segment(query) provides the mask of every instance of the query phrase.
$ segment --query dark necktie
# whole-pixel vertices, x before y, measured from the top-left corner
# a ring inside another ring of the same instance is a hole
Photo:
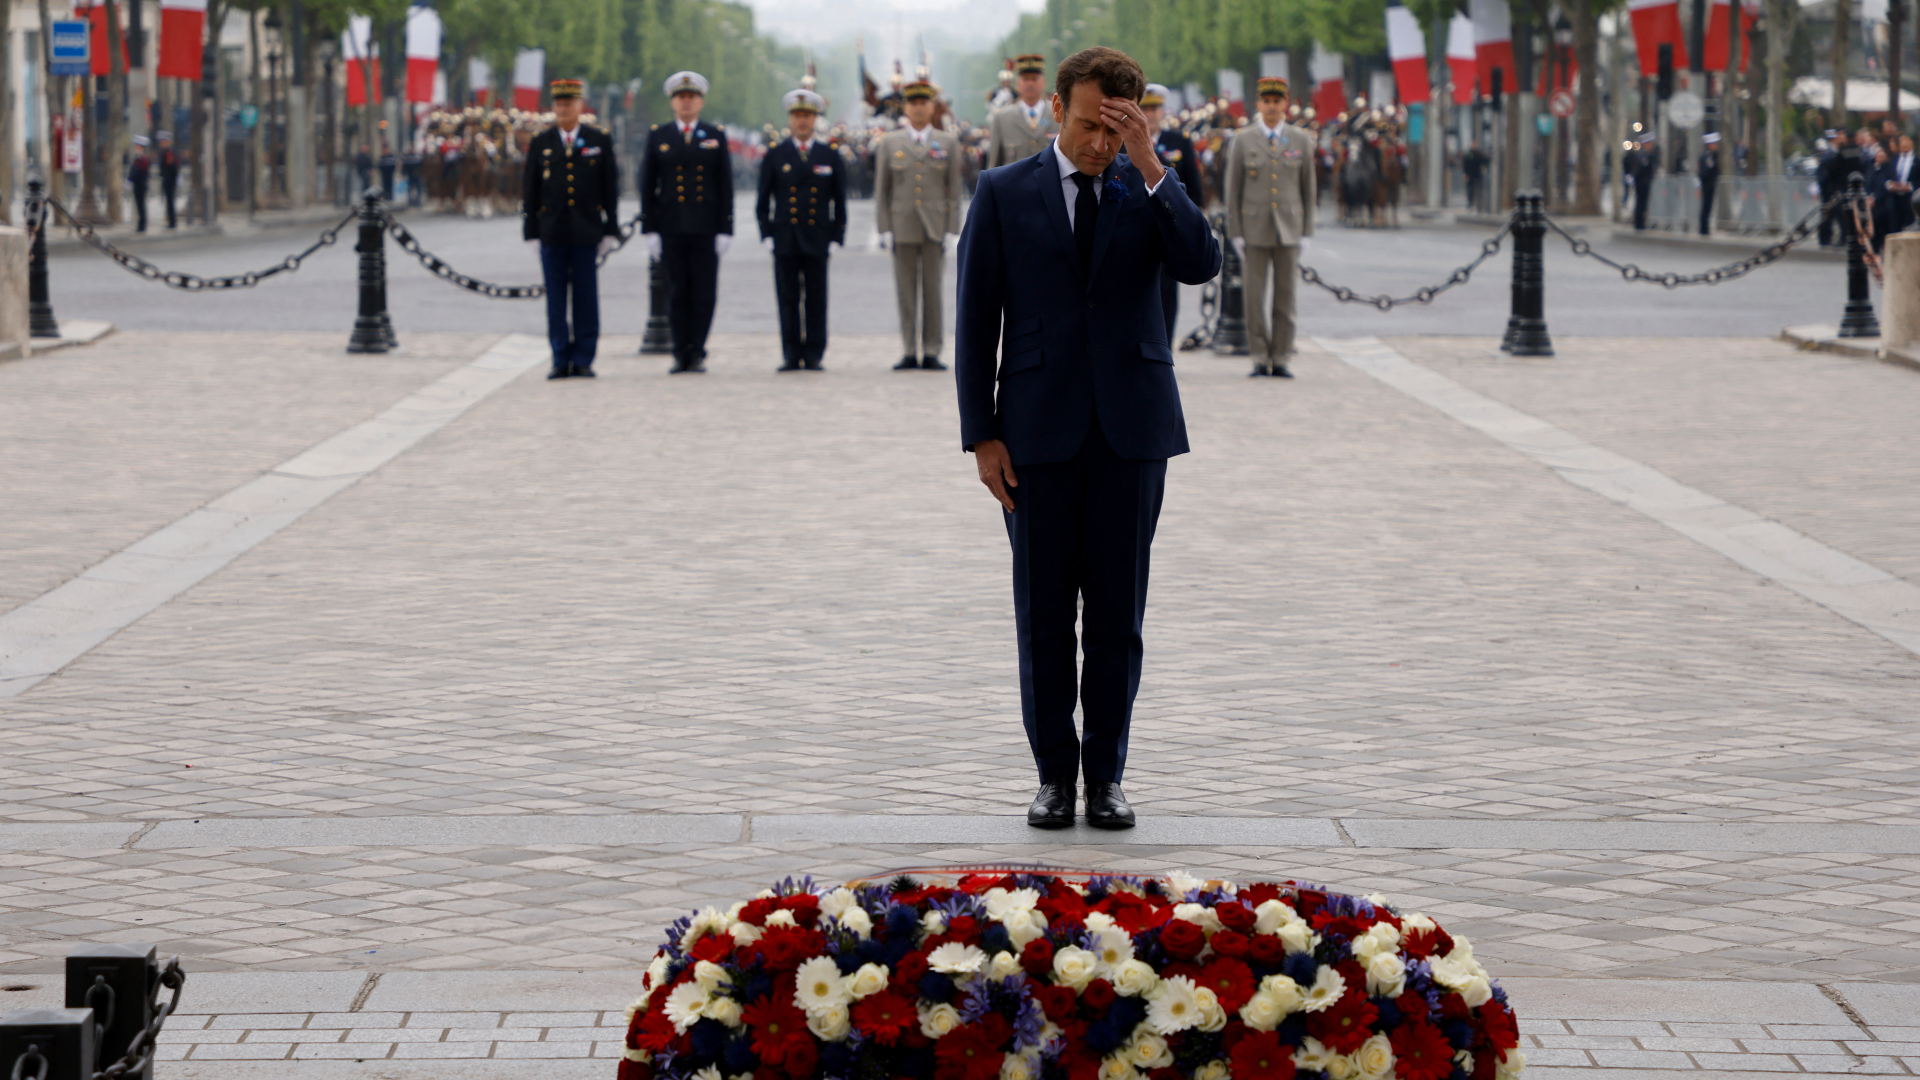
[[[1071,176],[1078,190],[1074,210],[1074,236],[1083,272],[1090,273],[1099,206],[1093,186],[1095,178],[1077,170]]]

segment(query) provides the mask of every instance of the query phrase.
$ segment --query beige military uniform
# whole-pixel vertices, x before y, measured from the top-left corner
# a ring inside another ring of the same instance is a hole
[[[1245,240],[1244,306],[1251,357],[1257,366],[1286,365],[1294,354],[1298,241],[1314,232],[1315,188],[1314,138],[1311,133],[1283,122],[1273,138],[1257,119],[1236,133],[1228,149],[1224,175],[1224,200],[1229,238]],[[1264,305],[1269,275],[1273,285],[1271,308]]]
[[[1046,148],[1058,130],[1058,124],[1053,120],[1051,104],[1044,96],[1037,107],[1038,119],[1030,119],[1024,104],[1017,101],[994,112],[988,121],[989,148],[985,168],[994,168],[1024,160]]]
[[[962,197],[961,150],[957,139],[949,133],[929,128],[924,145],[909,128],[904,126],[882,137],[876,152],[876,221],[879,231],[893,233],[893,256],[902,335],[906,356],[939,357],[943,339],[942,289],[946,235],[959,233]]]

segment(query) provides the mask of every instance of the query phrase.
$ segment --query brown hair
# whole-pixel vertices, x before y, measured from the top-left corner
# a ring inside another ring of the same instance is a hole
[[[1114,49],[1096,46],[1079,51],[1063,60],[1057,69],[1055,91],[1064,107],[1069,104],[1073,87],[1082,81],[1097,81],[1103,96],[1139,101],[1147,84],[1142,69],[1129,55]]]

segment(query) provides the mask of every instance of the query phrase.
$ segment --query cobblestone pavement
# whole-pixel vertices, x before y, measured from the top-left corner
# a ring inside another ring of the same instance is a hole
[[[1496,974],[1534,981],[1731,980],[1734,986],[1920,983],[1920,851],[1678,851],[1072,844],[388,844],[154,849],[141,841],[148,823],[233,818],[1018,813],[1032,778],[1017,720],[1003,532],[953,437],[949,378],[888,371],[897,343],[882,335],[837,338],[824,375],[775,375],[769,338],[719,337],[706,378],[669,378],[626,337],[605,341],[600,380],[547,383],[532,372],[0,711],[0,976],[35,983],[76,940],[153,940],[211,972],[600,971],[613,1007],[668,918],[794,872],[835,880],[915,864],[992,860],[1300,878],[1389,895],[1470,935]],[[1740,823],[1762,837],[1812,825],[1920,826],[1913,717],[1920,658],[1308,347],[1293,382],[1245,380],[1242,362],[1181,354],[1179,371],[1197,452],[1174,463],[1160,537],[1128,791],[1145,814],[1172,817]],[[95,346],[0,366],[0,497],[8,508],[0,612],[475,358],[494,337],[415,335],[398,358],[345,358],[338,336],[124,333]],[[1487,395],[1916,582],[1912,373],[1761,342],[1562,339],[1554,361],[1512,361],[1478,339],[1400,338],[1395,349]],[[1913,1072],[1913,1034],[1890,1020],[1815,1034],[1760,1021],[1710,1032],[1654,1004],[1625,1020],[1586,1010],[1528,1020],[1541,1076],[1567,1069]],[[590,1055],[595,1015],[434,1017],[397,1001],[374,1023],[284,1007],[235,1007],[168,1042],[177,1057],[340,1055],[366,1043],[379,1059]],[[61,832],[124,822],[140,834],[105,845]]]

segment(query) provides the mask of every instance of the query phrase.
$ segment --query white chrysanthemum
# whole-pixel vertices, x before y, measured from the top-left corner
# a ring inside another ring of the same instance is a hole
[[[1255,907],[1256,920],[1253,929],[1256,934],[1274,934],[1282,925],[1296,918],[1294,910],[1276,899],[1268,899]]]
[[[855,907],[843,913],[838,920],[840,925],[858,937],[864,939],[870,936],[873,926],[871,918],[865,910]]]
[[[1016,950],[1024,949],[1027,944],[1045,935],[1048,924],[1045,915],[1037,910],[1028,910],[1022,916],[1012,917],[1004,923],[1011,942]]]
[[[1184,903],[1174,906],[1173,917],[1194,923],[1199,926],[1210,936],[1223,928],[1219,919],[1212,909],[1198,903]]]
[[[1248,1027],[1257,1031],[1273,1031],[1289,1013],[1279,995],[1262,990],[1254,994],[1240,1009],[1239,1016]]]
[[[823,1041],[836,1042],[846,1039],[851,1031],[851,1026],[849,1010],[844,1006],[836,1006],[807,1012],[807,1025],[810,1032]]]
[[[709,991],[697,983],[689,981],[676,986],[668,996],[665,1005],[665,1014],[679,1032],[684,1032],[702,1017],[709,1000]]]
[[[798,925],[796,915],[790,910],[782,909],[770,913],[765,920],[765,926],[769,928],[776,927],[793,927]]]
[[[1518,1048],[1505,1051],[1504,1055],[1496,1062],[1495,1071],[1495,1080],[1518,1080],[1526,1064],[1526,1057]]]
[[[921,925],[923,936],[933,936],[944,932],[946,928],[946,919],[944,913],[938,910],[930,910],[922,916]]]
[[[1202,1011],[1195,984],[1184,975],[1161,981],[1149,995],[1146,1024],[1159,1034],[1169,1035],[1197,1026],[1202,1021]]]
[[[1394,1057],[1388,1036],[1382,1034],[1374,1034],[1351,1056],[1362,1080],[1387,1080],[1395,1074]]]
[[[1200,1020],[1197,1026],[1202,1032],[1217,1033],[1223,1029],[1227,1020],[1227,1016],[1214,991],[1207,987],[1198,987],[1195,991],[1195,997],[1200,1010]]]
[[[1122,963],[1111,973],[1110,980],[1117,994],[1124,996],[1143,996],[1150,994],[1159,981],[1158,975],[1151,966],[1144,961],[1135,958]]]
[[[1099,973],[1099,959],[1092,953],[1077,946],[1068,945],[1061,948],[1054,953],[1053,970],[1056,983],[1070,987],[1077,991],[1084,989]]]
[[[744,1026],[742,1018],[743,1007],[737,1000],[723,996],[711,997],[703,1011],[706,1017],[717,1021],[732,1029],[738,1029]]]
[[[1337,1003],[1345,994],[1346,984],[1344,977],[1332,967],[1323,965],[1318,969],[1313,985],[1305,989],[1302,995],[1301,1010],[1307,1012],[1320,1012]]]
[[[757,941],[763,936],[763,932],[760,928],[746,922],[737,922],[731,927],[730,932],[736,946],[743,946],[750,945]]]
[[[1117,1052],[1102,1060],[1098,1075],[1098,1080],[1138,1080],[1140,1075],[1122,1052]]]
[[[1097,933],[1093,950],[1099,961],[1103,976],[1118,969],[1121,965],[1134,958],[1134,947],[1131,935],[1116,927]]]
[[[717,1066],[709,1065],[692,1074],[691,1080],[725,1080]]]
[[[1295,1053],[1294,1058],[1297,1067],[1302,1070],[1327,1070],[1333,1060],[1342,1056],[1334,1052],[1316,1039],[1309,1035]]]
[[[843,886],[835,889],[820,898],[819,910],[822,916],[837,919],[857,905],[857,898],[852,889]]]
[[[1003,1059],[998,1080],[1032,1080],[1039,1075],[1039,1069],[1036,1063],[1026,1055],[1010,1053]]]
[[[1404,960],[1396,952],[1385,952],[1374,955],[1366,964],[1365,974],[1368,994],[1375,997],[1397,997],[1404,991],[1406,969]]]
[[[1376,923],[1365,932],[1354,939],[1351,944],[1351,952],[1363,965],[1378,955],[1397,951],[1400,941],[1400,931],[1389,923]]]
[[[817,1011],[844,1007],[853,999],[835,961],[827,957],[815,957],[802,963],[796,972],[795,1004],[810,1013]]]
[[[1095,911],[1087,913],[1083,921],[1086,930],[1090,932],[1100,932],[1117,926],[1115,920],[1109,915],[1102,912]]]
[[[1019,959],[1014,953],[1007,951],[994,953],[988,965],[987,974],[990,979],[1001,980],[1020,974],[1022,969]]]
[[[1231,1080],[1230,1064],[1226,1061],[1217,1059],[1207,1062],[1195,1071],[1193,1080]]]
[[[992,920],[1004,922],[1010,917],[1033,909],[1041,899],[1037,889],[1027,888],[1011,890],[996,887],[986,892],[983,897],[987,916]]]
[[[697,961],[694,970],[694,980],[707,990],[710,995],[719,990],[731,987],[731,979],[726,969],[709,961]]]
[[[1307,923],[1301,920],[1295,920],[1281,926],[1276,932],[1286,952],[1290,955],[1307,954],[1313,951],[1320,941],[1320,935],[1314,932]]]
[[[1406,917],[1402,921],[1403,935],[1411,935],[1417,932],[1429,933],[1437,929],[1437,923],[1431,918],[1421,913],[1417,913]]]
[[[1167,881],[1175,895],[1184,896],[1205,887],[1205,881],[1180,870],[1174,870],[1168,874]]]
[[[890,974],[887,968],[878,964],[866,963],[844,979],[844,986],[851,999],[861,999],[885,989],[889,985]]]
[[[961,1019],[956,1009],[948,1003],[929,1004],[923,1001],[918,1006],[919,1025],[921,1033],[928,1038],[935,1039],[942,1037],[961,1025]]]
[[[947,974],[965,974],[982,971],[987,961],[986,954],[978,947],[957,942],[948,942],[936,948],[926,956],[931,970]]]
[[[1125,1048],[1126,1055],[1135,1068],[1144,1071],[1167,1066],[1174,1064],[1174,1056],[1165,1039],[1150,1030],[1143,1024],[1136,1028],[1134,1035]]]

